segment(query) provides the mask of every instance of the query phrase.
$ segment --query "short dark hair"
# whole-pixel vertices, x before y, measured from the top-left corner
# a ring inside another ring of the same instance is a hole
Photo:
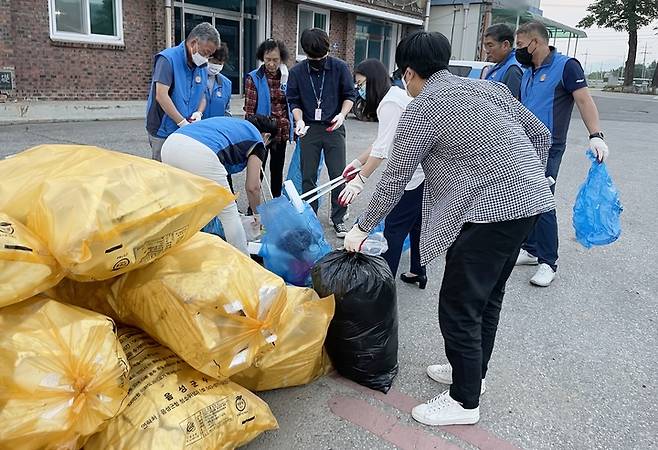
[[[288,51],[285,45],[282,41],[268,38],[259,45],[256,55],[258,60],[263,61],[266,53],[278,48],[282,62],[285,63],[287,62],[289,55]]]
[[[515,46],[514,45],[514,32],[508,25],[504,24],[498,24],[490,26],[485,33],[485,37],[489,37],[493,38],[496,42],[502,43],[508,41],[511,47]]]
[[[215,52],[211,57],[220,61],[227,61],[229,56],[229,50],[227,44],[223,41]]]
[[[315,58],[319,58],[324,56],[329,52],[330,42],[329,37],[324,30],[317,28],[311,28],[303,31],[301,37],[301,45],[303,50],[308,57]]]
[[[548,30],[545,25],[537,21],[530,21],[520,26],[517,31],[517,35],[520,34],[533,35],[537,35],[542,38],[545,42],[549,42],[550,38],[550,34]]]
[[[260,133],[270,133],[274,137],[277,133],[277,122],[274,117],[257,114],[245,118],[246,120],[256,127]]]
[[[366,94],[364,114],[369,117],[376,117],[376,111],[382,99],[387,93],[391,86],[391,81],[387,70],[383,63],[376,59],[368,59],[358,64],[354,71],[355,74],[360,74],[366,78]]]
[[[413,33],[403,38],[397,46],[395,60],[398,67],[402,74],[408,68],[413,69],[422,78],[427,79],[436,72],[448,68],[451,52],[451,46],[449,41],[443,34],[436,32],[428,32],[420,30]]]

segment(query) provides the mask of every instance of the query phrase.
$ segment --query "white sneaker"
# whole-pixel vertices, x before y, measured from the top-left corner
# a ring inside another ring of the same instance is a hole
[[[522,265],[537,265],[538,263],[538,258],[529,253],[525,250],[521,249],[519,254],[515,265],[517,266]]]
[[[440,364],[438,365],[432,365],[428,366],[426,371],[428,376],[435,381],[442,384],[451,385],[452,383],[452,369],[450,364]],[[486,380],[482,379],[481,385],[481,389],[480,396],[486,392]]]
[[[556,277],[556,272],[547,264],[542,263],[539,266],[537,271],[534,276],[530,279],[530,283],[537,286],[544,287],[548,287]]]
[[[459,403],[450,397],[448,390],[441,394],[428,401],[428,402],[417,406],[412,409],[412,417],[417,421],[425,425],[436,426],[474,424],[479,421],[479,407],[472,409],[466,409]]]

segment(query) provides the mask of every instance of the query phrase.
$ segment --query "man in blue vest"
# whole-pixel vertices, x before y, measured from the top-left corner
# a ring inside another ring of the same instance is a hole
[[[485,78],[487,80],[500,82],[504,84],[508,87],[515,98],[520,99],[520,88],[523,71],[515,56],[514,47],[514,32],[510,27],[504,24],[498,24],[490,27],[486,30],[485,35],[484,46],[488,61],[496,63],[496,65],[490,68]]]
[[[220,47],[209,59],[207,68],[208,74],[207,105],[202,118],[220,117],[224,116],[231,117],[230,104],[232,89],[232,83],[230,79],[220,73],[223,69],[225,63],[228,59],[228,48],[226,43],[221,43]]]
[[[521,86],[521,102],[547,126],[552,134],[552,142],[547,163],[546,176],[553,183],[557,178],[560,165],[566,146],[567,135],[574,103],[577,105],[584,123],[589,133],[589,147],[601,163],[607,157],[608,151],[600,125],[598,110],[587,87],[586,77],[578,60],[558,53],[554,47],[549,46],[549,33],[545,26],[538,22],[529,22],[518,28],[516,42],[517,46],[516,57],[519,63],[528,68],[523,75]],[[534,229],[528,238],[517,260],[517,265],[539,265],[537,272],[530,281],[534,285],[544,287],[549,286],[556,276],[558,253],[558,234],[556,214],[554,210],[540,216]],[[555,184],[551,188],[554,192]]]
[[[147,105],[146,126],[153,159],[161,161],[161,149],[165,139],[177,129],[201,118],[206,105],[205,92],[207,88],[207,72],[206,67],[209,57],[214,54],[220,43],[219,33],[211,24],[203,22],[192,29],[186,40],[176,47],[165,49],[155,56],[152,80]]]

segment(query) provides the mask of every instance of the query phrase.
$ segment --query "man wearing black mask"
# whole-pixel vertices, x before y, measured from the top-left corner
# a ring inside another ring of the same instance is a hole
[[[352,76],[346,63],[340,59],[328,56],[330,43],[327,33],[320,29],[314,28],[303,31],[301,38],[301,45],[307,58],[290,69],[287,91],[287,96],[295,121],[295,133],[301,140],[302,192],[308,192],[316,187],[317,179],[317,171],[323,149],[325,162],[331,179],[341,176],[346,163],[345,134],[344,120],[351,109],[356,96]],[[344,223],[346,208],[341,206],[338,198],[341,190],[332,191],[332,206],[331,219],[337,236],[343,238],[348,231]],[[316,200],[312,206],[317,213],[318,205]]]

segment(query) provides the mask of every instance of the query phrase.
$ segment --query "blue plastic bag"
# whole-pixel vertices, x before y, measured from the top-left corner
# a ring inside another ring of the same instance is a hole
[[[593,162],[586,180],[581,186],[574,205],[572,222],[578,242],[590,249],[593,245],[607,245],[617,240],[621,233],[620,215],[623,209],[618,192],[609,174],[605,163],[599,163],[591,152],[587,154]]]
[[[221,222],[216,215],[208,224],[201,229],[201,231],[207,233],[215,235],[225,240],[226,240],[224,231]]]
[[[285,196],[281,196],[257,207],[265,233],[262,239],[262,246],[259,254],[263,259],[264,264],[267,269],[283,278],[287,283],[298,286],[311,286],[311,269],[319,259],[331,251],[330,245],[326,242],[321,224],[310,206],[304,202],[305,210],[300,214]]]
[[[369,236],[373,236],[377,233],[381,233],[383,234],[385,226],[385,219],[384,219],[372,230]],[[410,237],[408,234],[403,243],[402,251],[403,253],[410,249],[411,244],[410,243]]]
[[[289,165],[286,179],[291,180],[300,194],[303,193],[302,181],[301,158],[301,139],[297,139],[296,146]],[[322,171],[322,167],[324,163],[324,153],[322,152],[318,168],[317,179],[319,179]]]

